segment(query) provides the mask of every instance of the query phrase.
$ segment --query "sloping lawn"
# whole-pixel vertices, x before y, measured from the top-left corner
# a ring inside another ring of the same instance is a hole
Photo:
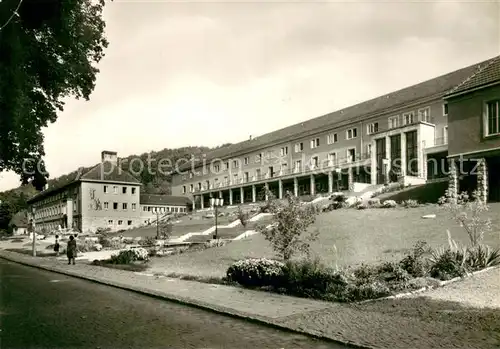
[[[432,246],[447,245],[446,229],[449,229],[454,239],[464,243],[468,242],[467,233],[449,217],[447,212],[435,205],[409,209],[399,208],[395,209],[339,210],[319,215],[312,229],[319,229],[319,239],[312,244],[313,252],[325,262],[332,265],[345,266],[399,258],[419,240],[424,240]],[[189,253],[153,259],[151,266],[152,272],[158,272],[207,277],[223,276],[228,266],[239,259],[264,257],[273,258],[274,254],[269,245],[262,235],[258,234],[244,240],[231,242],[225,246]],[[488,215],[493,221],[493,232],[484,237],[484,242],[494,247],[500,247],[500,204],[492,204]],[[436,219],[421,219],[425,214],[437,214]],[[338,250],[335,254],[334,244]]]

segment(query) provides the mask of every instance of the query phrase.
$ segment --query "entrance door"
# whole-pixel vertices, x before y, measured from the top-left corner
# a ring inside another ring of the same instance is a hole
[[[377,175],[377,184],[384,184],[385,182],[384,165],[383,161],[386,157],[386,142],[385,138],[381,138],[376,140],[376,153]]]
[[[491,202],[500,202],[500,157],[493,158],[487,159],[488,173],[488,177],[489,196],[488,200]]]

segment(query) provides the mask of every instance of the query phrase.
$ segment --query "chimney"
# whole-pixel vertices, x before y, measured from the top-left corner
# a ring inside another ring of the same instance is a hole
[[[249,138],[249,140],[252,140],[252,135],[250,135]]]
[[[117,156],[117,152],[107,151],[102,151],[101,156],[101,162],[103,163],[108,162],[114,164],[112,165],[117,165],[118,161]]]

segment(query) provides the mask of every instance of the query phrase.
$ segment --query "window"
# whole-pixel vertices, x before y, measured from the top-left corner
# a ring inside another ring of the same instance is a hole
[[[288,167],[287,163],[283,163],[281,164],[281,168],[280,170],[282,174],[287,174],[287,171]]]
[[[379,128],[378,122],[376,122],[367,125],[367,133],[369,134],[373,134],[378,132]]]
[[[372,144],[367,144],[367,147],[366,152],[367,156],[371,156],[372,152]]]
[[[346,139],[348,140],[353,139],[357,137],[357,128],[352,128],[354,129],[350,129],[346,130]]]
[[[194,184],[190,184],[190,192],[194,192]]]
[[[338,142],[338,137],[337,133],[333,133],[335,134],[329,134],[327,137],[327,144],[330,144],[328,145]]]
[[[249,172],[245,172],[244,175],[244,180],[245,182],[249,182]]]
[[[109,207],[109,203],[108,202],[104,202],[104,208],[106,211]]]
[[[247,165],[249,164],[249,157],[245,157],[244,160],[244,164]]]
[[[233,175],[233,184],[236,183],[237,183],[238,179],[238,174],[237,173]]]
[[[444,144],[448,144],[448,126],[445,126],[443,130],[443,140]]]
[[[431,123],[432,119],[431,121],[430,107],[426,107],[418,110],[419,120],[424,122]]]
[[[261,169],[256,169],[256,173],[255,175],[257,180],[260,179],[261,179]]]
[[[134,195],[136,194],[136,188],[132,187],[134,188],[131,188],[131,192],[133,196]]]
[[[108,225],[113,225],[113,220],[108,220]]]
[[[316,139],[312,139],[310,143],[311,143],[311,149],[313,149],[319,147],[320,143],[320,139],[318,138],[314,138]]]
[[[189,172],[189,178],[193,178],[194,176],[193,172]]]
[[[122,225],[123,224],[123,220],[118,220],[118,225]]]
[[[296,143],[294,147],[295,152],[302,152],[304,148],[304,146],[303,142],[299,142],[301,143]]]
[[[287,147],[282,147],[280,150],[280,154],[281,156],[285,156],[288,155],[288,147],[286,146]]]
[[[405,136],[406,136],[406,174],[410,176],[418,176],[419,169],[418,164],[418,150],[417,135],[417,131],[413,131],[411,132],[407,132]]]
[[[261,154],[257,154],[255,157],[255,161],[256,163],[260,163],[262,159],[262,152]]]
[[[131,226],[132,224],[132,220],[128,220],[127,223],[128,226]]]
[[[122,206],[123,210],[127,210],[128,206],[127,203],[123,203]]]
[[[103,191],[104,193],[108,193],[108,186],[106,185],[103,186]]]
[[[486,108],[487,106],[486,115],[487,120],[486,131],[486,136],[496,135],[500,135],[500,100],[496,101],[492,101],[487,103]]]
[[[114,194],[117,194],[118,190],[118,186],[113,186],[113,190]]]
[[[311,158],[311,163],[310,161],[311,167],[311,168],[315,168],[319,167],[319,157],[317,156],[315,156]]]
[[[296,160],[295,163],[295,171],[298,172],[302,170],[302,161],[300,160]]]
[[[132,210],[135,211],[136,209],[136,203],[132,203]]]
[[[337,162],[337,155],[334,151],[333,153],[328,154],[328,160],[329,166],[332,166],[336,164]]]
[[[182,193],[185,194],[186,192],[186,186],[183,186],[182,189]]]
[[[354,148],[350,148],[352,149],[348,149],[347,152],[348,162],[354,162],[356,159],[356,149]]]
[[[233,160],[233,166],[231,167],[236,168],[240,167],[239,166],[239,161],[237,160]]]
[[[127,192],[127,187],[122,187],[122,194],[126,194]]]
[[[201,190],[202,186],[202,184],[200,181],[198,184],[198,190]]]
[[[445,103],[443,105],[443,115],[446,116],[448,115],[448,105],[449,104]]]
[[[113,205],[113,209],[116,210],[118,209],[118,203],[114,202]]]
[[[214,172],[219,172],[220,170],[220,164],[215,164],[213,168],[214,168]]]
[[[404,113],[403,116],[403,121],[404,125],[408,125],[413,123],[415,122],[414,117],[414,112],[410,112],[408,113]]]
[[[400,126],[399,123],[400,121],[399,116],[400,115],[396,116],[389,117],[389,129],[391,129],[396,128]]]

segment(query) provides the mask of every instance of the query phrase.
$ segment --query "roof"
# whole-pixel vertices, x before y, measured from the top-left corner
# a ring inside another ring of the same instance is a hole
[[[119,182],[141,184],[140,181],[127,171],[122,170],[119,166],[115,166],[109,162],[104,162],[88,168],[81,168],[78,170],[62,176],[56,179],[49,181],[49,187],[45,190],[28,200],[28,203],[32,203],[59,191],[69,186],[80,182],[91,181],[114,182]]]
[[[140,205],[161,205],[184,206],[189,205],[192,203],[190,199],[186,197],[178,196],[164,195],[142,194],[140,196]]]
[[[423,82],[346,108],[268,133],[261,136],[212,151],[202,160],[197,161],[194,166],[200,166],[204,162],[216,159],[226,159],[231,156],[241,155],[264,147],[277,142],[284,141],[302,136],[309,132],[320,131],[329,128],[338,127],[363,120],[377,113],[384,112],[417,101],[434,96],[441,99],[446,93],[472,75],[477,71],[478,65],[482,66],[499,57],[496,57]],[[180,171],[189,170],[193,163],[189,162],[178,167]]]
[[[445,95],[448,96],[459,94],[491,84],[491,83],[500,82],[500,56],[497,56],[485,64],[481,65],[481,66],[476,72],[454,88]]]
[[[13,216],[9,224],[9,226],[20,228],[24,228],[28,227],[28,220],[26,211],[20,211]]]

